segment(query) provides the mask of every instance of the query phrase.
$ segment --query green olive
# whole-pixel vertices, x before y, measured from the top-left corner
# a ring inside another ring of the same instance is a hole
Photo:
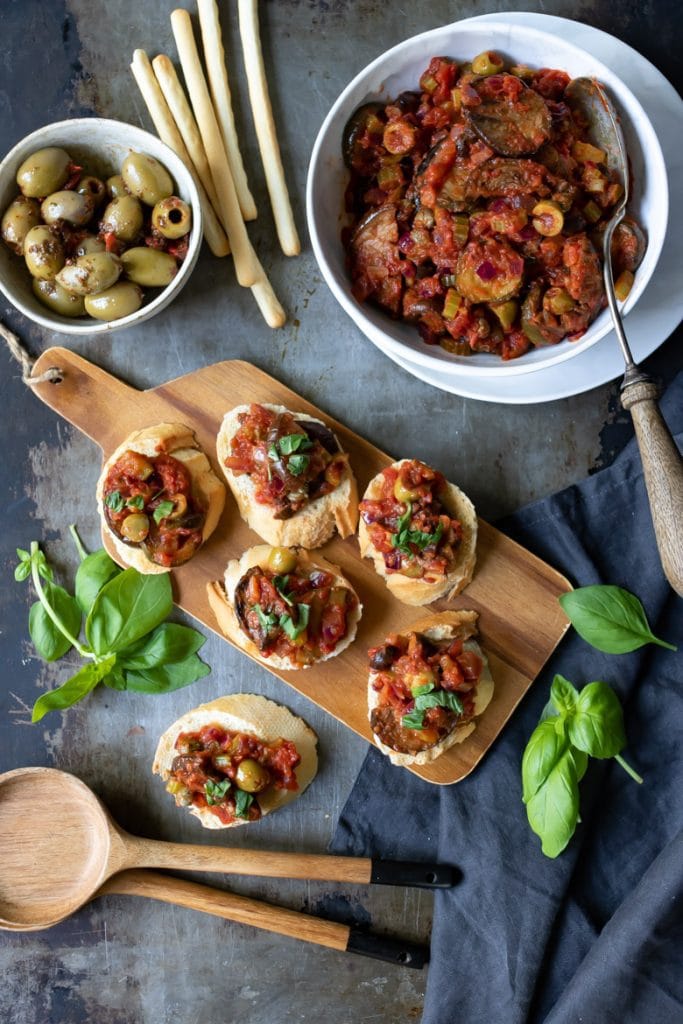
[[[151,219],[153,228],[165,238],[178,239],[190,231],[192,223],[192,215],[190,206],[177,196],[169,196],[155,205],[153,210]]]
[[[289,548],[285,547],[273,547],[270,551],[267,564],[269,569],[278,574],[285,574],[294,571],[298,561],[296,552]]]
[[[419,497],[419,490],[411,489],[406,486],[399,475],[395,482],[393,492],[397,501],[404,502],[411,502]]]
[[[114,198],[106,207],[101,225],[101,230],[106,233],[111,232],[119,239],[125,242],[133,242],[140,233],[143,225],[143,212],[142,207],[138,199],[129,195]]]
[[[85,303],[86,312],[96,319],[104,321],[116,320],[136,312],[142,304],[142,290],[132,282],[121,281],[105,291],[93,296],[86,296]]]
[[[112,254],[105,252],[95,252],[77,258],[76,262],[63,267],[57,277],[58,282],[69,291],[77,295],[88,296],[102,292],[111,287],[118,279],[121,273],[121,264],[119,259]]]
[[[475,57],[472,61],[472,73],[478,76],[489,76],[498,73],[504,69],[504,60],[499,54],[493,51],[484,51]]]
[[[106,247],[104,241],[96,235],[90,234],[85,234],[78,244],[73,254],[76,258],[98,252],[106,252]]]
[[[110,198],[117,198],[129,194],[126,188],[122,175],[114,175],[107,179],[106,184],[106,191]]]
[[[62,316],[71,318],[84,316],[85,312],[84,301],[82,297],[69,293],[55,280],[41,280],[34,277],[32,285],[34,293],[41,303],[54,312]]]
[[[65,256],[63,246],[59,236],[47,225],[37,225],[29,230],[25,237],[24,244],[24,257],[28,268],[32,276],[44,280],[52,280],[65,264]]]
[[[256,793],[260,792],[266,788],[270,782],[270,774],[267,768],[259,762],[250,758],[248,758],[240,762],[236,771],[235,780],[239,788],[248,793]]]
[[[62,188],[69,176],[69,169],[72,159],[64,149],[53,147],[48,147],[35,152],[22,163],[17,172],[16,180],[22,193],[30,197],[45,197]]]
[[[171,195],[173,191],[172,179],[164,167],[155,159],[147,155],[130,151],[123,163],[121,171],[126,187],[130,193],[148,205],[153,206],[165,198]]]
[[[149,287],[165,287],[174,278],[178,271],[178,267],[174,258],[168,253],[144,246],[129,249],[122,254],[121,259],[125,276],[132,281],[142,286]]]
[[[148,517],[141,513],[134,513],[126,517],[120,525],[120,532],[126,539],[134,543],[140,543],[148,536],[150,524]]]
[[[41,214],[44,222],[50,225],[62,220],[74,226],[82,226],[86,224],[92,219],[95,206],[94,198],[89,194],[82,194],[72,190],[62,190],[49,195],[43,202],[41,206]]]
[[[13,200],[6,210],[2,218],[1,227],[2,239],[9,248],[19,255],[24,255],[24,241],[29,230],[40,223],[40,206],[35,199],[20,195]]]
[[[107,198],[107,188],[105,182],[98,178],[91,175],[83,175],[80,179],[76,187],[76,191],[81,194],[92,196],[95,207],[99,207]]]

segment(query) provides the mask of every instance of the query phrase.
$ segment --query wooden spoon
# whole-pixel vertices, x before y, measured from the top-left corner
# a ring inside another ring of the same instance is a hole
[[[580,78],[572,81],[566,91],[567,101],[585,116],[596,142],[606,153],[607,166],[617,173],[623,186],[623,196],[606,227],[603,239],[604,273],[605,288],[617,338],[625,361],[625,373],[621,389],[622,406],[631,412],[642,461],[645,481],[657,544],[664,572],[674,590],[683,597],[683,459],[663,418],[657,402],[658,389],[655,383],[634,361],[624,330],[615,294],[611,258],[611,247],[614,230],[624,216],[630,196],[630,178],[628,158],[619,119],[603,87],[594,79]]]
[[[434,888],[449,888],[460,880],[460,871],[450,866],[376,861],[366,858],[284,853],[160,842],[131,836],[119,827],[93,792],[73,775],[50,768],[23,768],[0,775],[0,928],[30,930],[48,927],[61,921],[91,899],[112,875],[130,868],[149,867],[360,883],[374,882]]]

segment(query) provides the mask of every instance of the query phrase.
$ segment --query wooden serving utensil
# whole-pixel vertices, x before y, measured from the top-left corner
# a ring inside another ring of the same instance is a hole
[[[366,858],[284,853],[160,842],[132,836],[117,825],[96,795],[75,776],[51,768],[23,768],[0,775],[0,929],[35,930],[52,926],[76,911],[95,895],[114,892],[150,896],[258,926],[338,948],[393,959],[397,954],[396,941],[351,929],[177,879],[129,869],[149,867],[360,883],[381,883],[445,889],[459,883],[462,874],[452,866],[376,861]]]
[[[683,597],[683,459],[663,418],[657,402],[659,392],[656,384],[634,361],[625,333],[614,290],[611,247],[614,230],[625,215],[630,196],[630,177],[628,157],[618,116],[603,87],[594,79],[580,78],[572,81],[567,89],[567,100],[586,116],[595,139],[607,155],[607,166],[619,175],[623,188],[622,199],[607,225],[603,238],[604,283],[615,331],[626,365],[621,391],[622,406],[631,412],[640,452],[657,544],[665,575],[676,592]]]

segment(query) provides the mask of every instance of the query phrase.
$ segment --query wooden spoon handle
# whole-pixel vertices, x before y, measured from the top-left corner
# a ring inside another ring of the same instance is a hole
[[[428,961],[429,951],[423,946],[362,932],[350,926],[315,917],[181,879],[144,870],[128,870],[113,876],[98,890],[98,895],[118,894],[147,897],[221,917],[228,920],[342,951],[354,952],[406,966],[420,968]]]
[[[657,402],[658,390],[653,381],[640,378],[622,388],[621,402],[624,408],[631,411],[640,451],[655,533],[664,572],[674,590],[683,597],[683,459],[663,418]]]

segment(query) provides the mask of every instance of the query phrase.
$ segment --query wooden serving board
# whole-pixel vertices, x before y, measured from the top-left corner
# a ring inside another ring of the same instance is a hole
[[[454,783],[465,777],[483,757],[569,626],[556,597],[572,588],[564,576],[480,519],[477,563],[473,582],[452,602],[439,601],[428,608],[412,608],[394,599],[368,560],[361,559],[356,538],[334,539],[321,550],[325,557],[339,566],[355,588],[364,608],[356,640],[341,656],[299,672],[271,670],[279,677],[372,743],[366,707],[367,650],[382,641],[389,632],[401,631],[433,609],[470,608],[478,611],[482,643],[488,653],[496,686],[493,700],[472,735],[431,764],[413,769],[422,778],[438,784]],[[224,413],[234,406],[254,401],[276,403],[321,419],[333,429],[348,452],[361,495],[370,479],[394,460],[246,361],[225,361],[193,372],[148,391],[137,391],[71,351],[55,347],[44,352],[33,369],[36,375],[55,365],[62,371],[62,382],[37,384],[33,390],[45,403],[101,446],[105,460],[132,431],[164,421],[178,421],[191,426],[217,471],[215,441]],[[186,565],[172,572],[176,605],[218,633],[206,594],[207,582],[222,579],[226,563],[262,540],[245,525],[229,492],[220,526],[197,555]],[[400,452],[395,458],[410,457],[410,452]]]

